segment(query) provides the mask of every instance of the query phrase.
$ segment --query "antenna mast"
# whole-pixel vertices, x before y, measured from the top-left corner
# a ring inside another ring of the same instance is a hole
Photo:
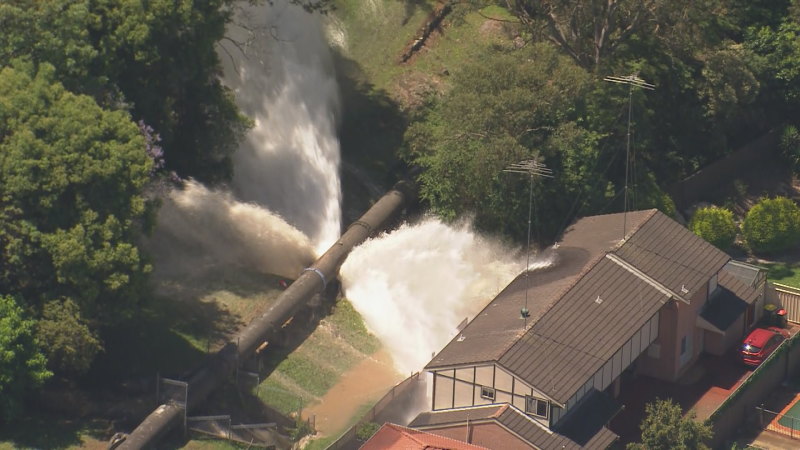
[[[533,195],[533,184],[534,176],[549,178],[553,178],[552,170],[548,168],[543,164],[538,162],[534,159],[530,159],[511,164],[504,169],[503,172],[523,174],[527,174],[530,180],[529,189],[529,203],[527,229],[526,265],[525,278],[526,282],[525,297],[525,303],[520,312],[521,318],[525,320],[524,327],[527,328],[527,319],[530,315],[528,307],[528,291],[530,287],[529,278],[530,254],[531,230],[531,218]]]
[[[626,145],[625,172],[623,220],[623,234],[622,239],[624,240],[626,236],[627,215],[628,203],[628,193],[630,150],[631,128],[632,104],[632,95],[633,87],[636,87],[648,90],[654,90],[655,86],[634,75],[620,77],[618,76],[605,76],[604,81],[628,85],[629,89],[628,96],[628,113],[627,128]]]

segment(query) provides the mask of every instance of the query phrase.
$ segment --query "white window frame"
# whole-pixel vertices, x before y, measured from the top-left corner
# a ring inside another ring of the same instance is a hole
[[[530,396],[526,396],[526,412],[537,417],[547,419],[549,416],[549,402],[543,399],[538,398]],[[545,411],[544,415],[538,414],[538,409],[540,404],[544,405]]]
[[[496,396],[496,392],[494,388],[486,386],[481,386],[481,398],[493,401],[495,401]]]

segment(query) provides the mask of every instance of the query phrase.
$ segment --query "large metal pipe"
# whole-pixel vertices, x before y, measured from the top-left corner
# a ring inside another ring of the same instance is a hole
[[[358,220],[349,227],[337,242],[332,245],[314,264],[304,270],[264,313],[257,317],[230,342],[221,349],[208,364],[188,380],[188,395],[186,409],[190,410],[201,402],[226,379],[230,377],[239,364],[254,355],[257,348],[269,338],[271,334],[291,318],[316,294],[324,290],[328,282],[335,278],[348,253],[355,247],[377,231],[382,230],[389,220],[414,197],[412,185],[401,181],[377,202]],[[161,404],[119,445],[119,449],[138,449],[151,447],[185,416],[183,407],[176,404]]]

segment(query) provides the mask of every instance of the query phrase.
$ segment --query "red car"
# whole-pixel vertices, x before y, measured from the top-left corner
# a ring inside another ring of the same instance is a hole
[[[743,342],[740,351],[740,356],[744,364],[752,367],[756,367],[768,357],[789,335],[786,330],[776,327],[769,327],[767,328],[757,328],[752,331]]]

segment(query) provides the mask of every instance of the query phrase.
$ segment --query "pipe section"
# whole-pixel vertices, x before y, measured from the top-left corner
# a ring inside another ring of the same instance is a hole
[[[304,270],[267,310],[251,322],[235,339],[224,346],[205,367],[193,375],[188,382],[188,396],[186,408],[190,410],[205,400],[210,393],[230,377],[241,361],[245,361],[256,353],[256,349],[266,341],[274,331],[297,313],[314,295],[323,291],[328,281],[335,278],[341,265],[351,250],[375,232],[382,229],[415,196],[413,187],[409,183],[400,182],[377,202],[358,220],[351,225],[340,238],[312,265]],[[119,445],[120,449],[133,449],[150,448],[174,426],[181,422],[184,415],[183,406],[169,403],[160,405]]]

